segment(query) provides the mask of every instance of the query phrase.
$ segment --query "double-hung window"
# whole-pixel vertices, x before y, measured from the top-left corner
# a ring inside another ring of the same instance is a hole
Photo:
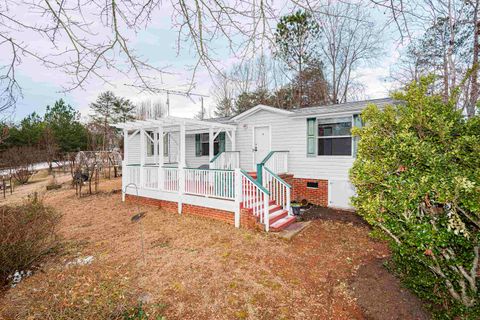
[[[352,117],[342,117],[344,118],[339,118],[317,119],[318,128],[317,137],[318,138],[317,145],[317,155],[348,156],[352,155],[352,139],[351,135],[352,121]]]
[[[209,156],[209,133],[204,133],[195,135],[196,149],[196,156]],[[214,155],[216,155],[220,152],[225,151],[225,134],[226,133],[222,132],[215,137],[213,147]]]
[[[152,131],[151,131],[147,134],[151,137],[149,138],[151,139],[147,138],[147,156],[153,156],[155,152],[154,153],[155,147],[154,148],[155,135],[158,139],[159,135],[159,134]],[[168,156],[169,142],[169,134],[165,133],[163,137],[164,141],[163,139],[164,156]],[[159,152],[158,150],[157,155]]]

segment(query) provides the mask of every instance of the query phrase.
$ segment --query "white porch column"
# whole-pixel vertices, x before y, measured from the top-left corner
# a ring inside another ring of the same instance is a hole
[[[240,227],[240,217],[241,213],[240,209],[240,205],[243,200],[242,197],[242,177],[240,172],[240,168],[235,168],[234,189],[235,195],[235,202],[234,215],[235,213],[234,219],[235,227],[238,228]]]
[[[128,142],[129,138],[128,133],[128,129],[123,129],[124,143],[124,155],[122,163],[122,201],[125,201],[125,196],[126,190],[125,188],[128,183],[129,177],[127,176],[128,174],[127,170],[128,158]]]
[[[214,134],[213,127],[209,127],[209,157],[208,162],[209,160],[209,167],[210,165],[210,161],[213,159],[214,155]]]
[[[232,130],[231,131],[231,151],[236,151],[236,130],[234,129]]]
[[[185,150],[186,142],[185,144],[186,137],[185,126],[185,122],[180,123],[180,139],[179,162],[178,166],[179,172],[179,192],[178,209],[178,213],[181,214],[182,210],[183,196],[185,188],[185,169],[184,169],[186,165]]]
[[[146,153],[146,142],[145,131],[142,127],[140,130],[140,186],[136,186],[142,188],[143,188],[144,184],[144,169]]]
[[[164,177],[163,173],[164,173],[163,169],[164,161],[164,134],[163,127],[159,125],[158,130],[158,188],[163,191],[164,181]]]
[[[154,131],[153,145],[154,149],[153,151],[154,159],[154,163],[158,163],[159,156],[158,151],[158,134]]]

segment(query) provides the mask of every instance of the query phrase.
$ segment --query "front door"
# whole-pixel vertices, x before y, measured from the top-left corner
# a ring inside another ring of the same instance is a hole
[[[270,130],[268,126],[262,126],[260,127],[254,127],[254,139],[253,143],[254,165],[254,171],[256,168],[256,164],[260,163],[268,154],[270,151]]]

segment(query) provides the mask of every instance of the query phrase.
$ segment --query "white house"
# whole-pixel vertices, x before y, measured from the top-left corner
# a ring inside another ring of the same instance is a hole
[[[130,122],[116,126],[124,131],[123,192],[124,198],[155,204],[187,213],[211,217],[233,223],[238,227],[252,216],[268,230],[280,230],[295,220],[291,213],[290,201],[304,199],[321,206],[351,209],[349,199],[355,192],[348,179],[349,170],[355,158],[358,137],[352,137],[350,131],[352,127],[362,125],[359,115],[367,105],[372,103],[380,107],[398,103],[388,98],[288,110],[259,105],[234,117],[203,120],[197,120],[173,117]]]

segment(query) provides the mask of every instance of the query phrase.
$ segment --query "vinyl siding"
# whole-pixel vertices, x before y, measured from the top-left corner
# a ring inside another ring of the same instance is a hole
[[[237,150],[240,150],[240,164],[243,169],[250,170],[254,170],[252,146],[253,138],[253,128],[256,126],[262,126],[269,125],[271,128],[271,150],[289,150],[289,171],[299,178],[330,179],[348,180],[348,172],[353,163],[354,158],[350,156],[323,156],[307,157],[306,130],[307,123],[305,118],[294,118],[263,110],[261,110],[250,116],[239,121],[236,133]]]

